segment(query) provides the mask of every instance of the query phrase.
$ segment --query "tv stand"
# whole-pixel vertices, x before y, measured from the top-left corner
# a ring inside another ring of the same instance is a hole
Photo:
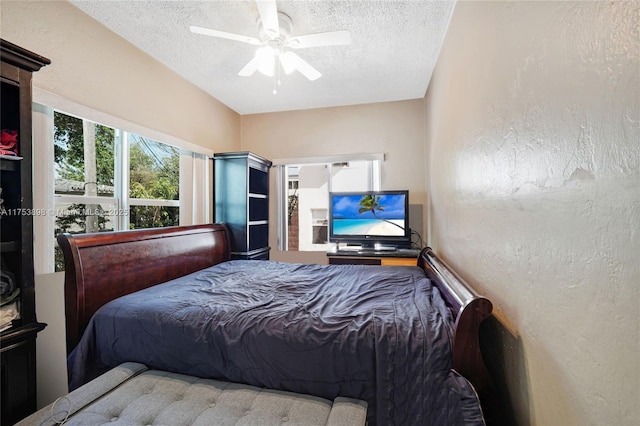
[[[351,264],[368,265],[391,266],[417,266],[417,261],[420,251],[419,249],[406,249],[393,247],[393,250],[380,250],[376,248],[370,248],[351,246],[340,246],[340,248],[328,251],[327,253],[329,264]]]
[[[396,251],[397,249],[398,248],[394,246],[376,245],[372,248],[375,251],[379,252]]]
[[[380,252],[395,251],[401,249],[394,245],[387,245],[378,243],[372,244],[365,244],[343,243],[341,244],[337,244],[335,250],[340,251],[347,251],[351,252],[358,251],[369,251]]]

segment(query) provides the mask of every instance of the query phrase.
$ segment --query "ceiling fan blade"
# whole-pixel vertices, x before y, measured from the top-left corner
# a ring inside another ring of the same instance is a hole
[[[262,23],[262,25],[266,33],[272,38],[278,37],[280,33],[279,29],[279,25],[277,8],[275,0],[256,0],[256,3]]]
[[[198,34],[216,37],[228,39],[248,43],[254,45],[260,45],[261,41],[256,38],[237,34],[220,31],[196,26],[190,26],[191,32]]]
[[[308,79],[312,81],[316,80],[323,75],[307,62],[305,61],[296,54],[292,52],[287,52],[280,55],[281,63],[286,73],[289,73],[296,69]]]
[[[238,74],[239,76],[248,77],[254,74],[256,70],[257,70],[260,63],[258,57],[256,56],[240,70]]]
[[[305,48],[325,46],[347,45],[351,43],[351,39],[350,32],[346,30],[335,31],[304,35],[290,38],[286,45],[294,48]]]

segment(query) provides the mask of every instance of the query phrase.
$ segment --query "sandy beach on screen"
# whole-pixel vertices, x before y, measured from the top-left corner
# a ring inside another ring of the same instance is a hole
[[[399,227],[387,222],[380,222],[373,225],[368,228],[367,233],[374,235],[403,235],[404,231]]]

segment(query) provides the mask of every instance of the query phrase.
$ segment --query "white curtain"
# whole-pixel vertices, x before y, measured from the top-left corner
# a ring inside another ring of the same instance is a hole
[[[212,172],[211,161],[209,157],[204,155],[185,150],[180,150],[180,225],[204,224],[212,222],[212,209],[211,205],[212,193]]]
[[[54,115],[53,108],[34,103],[32,108],[33,148],[33,203],[34,211],[42,213],[33,216],[34,234],[34,269],[36,275],[54,272],[54,237],[55,215],[52,209],[54,205],[54,168],[53,119]]]

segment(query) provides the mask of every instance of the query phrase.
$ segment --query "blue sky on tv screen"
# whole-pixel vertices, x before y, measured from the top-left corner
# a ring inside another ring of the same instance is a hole
[[[404,210],[405,204],[404,195],[397,194],[395,195],[381,195],[379,205],[383,207],[383,211],[376,211],[376,216],[370,211],[363,213],[359,213],[360,203],[363,195],[352,195],[334,196],[332,206],[334,219],[368,219],[381,218],[390,220],[397,219],[403,219],[405,214]]]

